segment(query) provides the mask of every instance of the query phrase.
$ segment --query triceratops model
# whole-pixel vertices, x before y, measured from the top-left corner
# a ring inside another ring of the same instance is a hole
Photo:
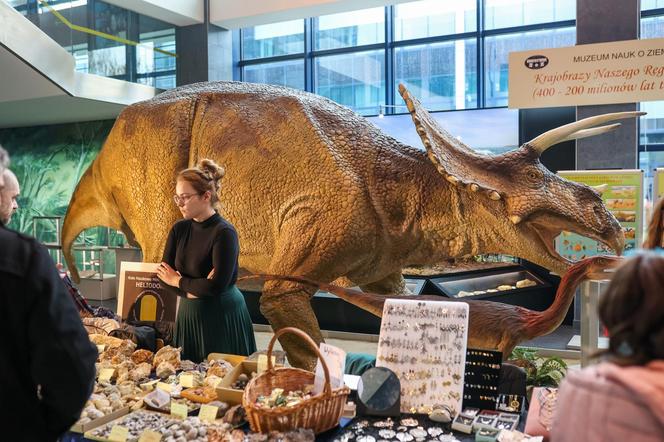
[[[326,98],[288,88],[233,82],[215,82],[182,86],[126,108],[119,116],[102,149],[77,186],[65,218],[62,234],[63,251],[75,281],[78,277],[70,249],[81,230],[100,225],[122,230],[131,242],[140,246],[145,261],[160,262],[169,228],[181,216],[172,202],[175,172],[196,164],[201,158],[211,158],[227,168],[220,195],[222,214],[236,226],[240,242],[240,266],[251,272],[300,276],[327,283],[340,278],[376,293],[405,293],[405,286],[401,271],[406,266],[440,263],[448,259],[487,253],[503,253],[518,256],[562,274],[570,264],[554,251],[553,240],[563,229],[593,238],[620,252],[625,241],[619,224],[603,204],[599,194],[587,186],[570,182],[548,171],[538,160],[541,153],[555,143],[608,131],[617,125],[589,128],[613,120],[640,115],[634,111],[593,117],[549,131],[515,150],[496,156],[480,155],[441,129],[404,87],[399,87],[427,151],[411,148],[386,135],[362,117]],[[297,325],[318,341],[323,340],[309,300],[313,289],[288,281],[268,281],[264,286],[260,308],[274,329]],[[280,340],[293,366],[312,368],[316,358],[295,338],[285,337]]]

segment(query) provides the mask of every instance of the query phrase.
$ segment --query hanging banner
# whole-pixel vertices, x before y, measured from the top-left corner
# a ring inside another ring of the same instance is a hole
[[[509,108],[533,108],[639,102],[664,100],[664,38],[657,39],[632,40],[558,48],[511,52],[509,56]]]
[[[596,171],[558,171],[559,175],[567,179],[594,187],[603,185],[607,188],[602,193],[602,200],[607,208],[621,224],[625,237],[625,251],[639,247],[642,242],[643,234],[644,193],[643,184],[643,170],[598,170]],[[615,254],[604,245],[594,240],[569,232],[563,232],[556,240],[556,251],[565,258],[575,261],[599,254]]]

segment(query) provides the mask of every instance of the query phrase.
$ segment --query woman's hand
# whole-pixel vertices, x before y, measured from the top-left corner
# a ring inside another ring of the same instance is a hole
[[[179,283],[181,278],[180,274],[171,267],[166,263],[162,262],[157,270],[157,277],[165,283],[170,286],[179,287]]]

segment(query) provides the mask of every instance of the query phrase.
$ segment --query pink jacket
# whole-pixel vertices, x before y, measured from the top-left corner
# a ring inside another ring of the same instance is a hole
[[[575,372],[569,372],[559,391],[558,401],[551,436],[551,442],[575,442],[579,441],[592,442],[611,442],[615,441],[644,442],[664,441],[664,361],[659,360],[644,366],[621,367],[611,363],[603,363]]]

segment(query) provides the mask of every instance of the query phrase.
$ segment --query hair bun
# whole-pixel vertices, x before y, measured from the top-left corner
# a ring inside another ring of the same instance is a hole
[[[223,178],[225,174],[225,169],[210,159],[202,159],[199,164],[199,169],[209,176],[213,181],[217,182]]]

